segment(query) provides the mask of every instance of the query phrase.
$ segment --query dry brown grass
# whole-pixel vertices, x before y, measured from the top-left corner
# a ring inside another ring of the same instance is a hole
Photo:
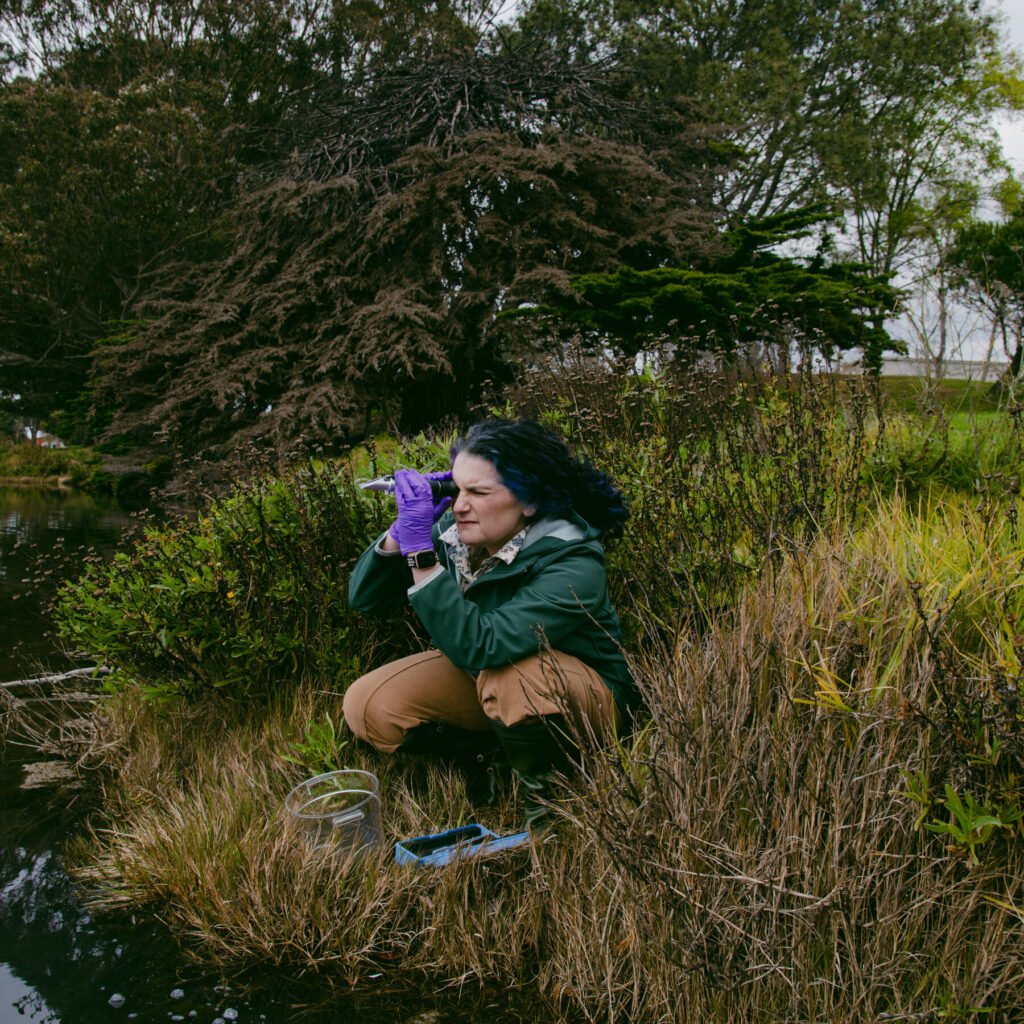
[[[953,704],[989,696],[993,680],[1019,675],[1020,638],[1005,629],[1021,609],[1021,542],[1014,524],[999,523],[985,510],[959,505],[918,518],[893,501],[858,536],[837,535],[779,561],[701,632],[648,641],[634,659],[652,711],[652,724],[619,749],[593,756],[561,805],[556,829],[529,854],[431,872],[397,867],[386,850],[359,862],[315,856],[289,832],[281,816],[284,795],[303,773],[282,757],[307,722],[340,712],[340,697],[301,688],[253,721],[238,706],[206,704],[172,715],[125,692],[93,717],[87,762],[101,767],[108,814],[76,856],[98,904],[154,905],[209,958],[300,964],[352,981],[379,967],[454,984],[476,981],[538,990],[550,1015],[599,1021],[1014,1021],[1024,1016],[1024,863],[1019,825],[997,830],[972,867],[963,849],[915,825],[922,808],[907,796],[906,771],[923,772],[937,793],[946,780],[984,800],[1004,793],[968,758]],[[350,747],[347,762],[381,774],[387,836],[410,836],[477,819],[503,833],[517,826],[513,801],[482,815],[471,811],[456,771],[372,756]],[[981,738],[1018,727],[993,718]]]
[[[586,948],[566,940],[549,970],[590,994],[590,1019],[823,1021],[983,1019],[1018,1020],[1024,1011],[1024,945],[1020,832],[1008,829],[973,869],[960,849],[914,827],[919,809],[906,796],[905,768],[941,776],[955,759],[938,729],[936,672],[955,669],[948,651],[936,651],[935,608],[945,609],[942,629],[958,641],[953,654],[981,686],[1000,669],[994,599],[1020,586],[1020,560],[981,542],[981,523],[966,509],[951,511],[928,526],[910,518],[894,503],[856,542],[821,541],[814,551],[768,572],[702,640],[649,651],[640,660],[655,724],[649,739],[618,759],[596,760],[584,796],[564,809],[590,853],[592,887],[628,894],[628,907],[612,913],[581,892],[581,880],[559,876],[552,883],[552,931],[559,936],[610,934],[615,938]],[[951,517],[967,529],[960,566],[948,531]],[[912,597],[928,594],[924,618]]]

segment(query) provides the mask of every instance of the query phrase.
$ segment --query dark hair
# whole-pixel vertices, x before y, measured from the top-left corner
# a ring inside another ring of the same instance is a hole
[[[562,438],[552,431],[531,420],[490,419],[476,423],[452,449],[452,458],[462,452],[486,459],[494,465],[501,479],[518,500],[537,509],[536,517],[563,516],[574,511],[605,536],[618,537],[629,514],[625,498],[610,477],[574,455]]]

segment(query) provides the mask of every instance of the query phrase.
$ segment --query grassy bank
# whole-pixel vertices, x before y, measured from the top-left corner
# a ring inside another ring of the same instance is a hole
[[[1008,404],[1015,399],[1008,389],[992,381],[976,381],[947,378],[939,380],[930,380],[917,376],[887,376],[881,379],[881,388],[891,411],[918,414],[939,410],[951,415],[956,412],[979,413],[1004,411]]]
[[[112,480],[103,472],[101,456],[94,450],[86,447],[46,448],[27,443],[0,442],[0,482],[7,484],[65,486],[103,492],[112,491]]]
[[[341,864],[314,854],[286,827],[281,804],[290,786],[330,762],[369,768],[381,776],[389,840],[477,820],[503,833],[518,826],[515,793],[488,810],[471,809],[460,773],[442,765],[373,755],[351,744],[338,726],[342,689],[367,666],[422,644],[411,619],[371,623],[344,606],[344,579],[358,551],[388,520],[389,507],[354,490],[348,469],[313,467],[250,486],[174,530],[150,533],[133,552],[68,588],[60,614],[66,638],[114,668],[108,699],[64,733],[68,748],[103,786],[105,814],[73,852],[96,903],[156,908],[208,959],[298,964],[352,984],[376,970],[431,983],[477,983],[534,992],[549,1019],[637,1021],[1018,1020],[1024,1011],[1024,885],[1020,779],[1024,768],[1020,700],[1024,547],[1017,502],[1020,445],[1011,420],[948,426],[903,412],[879,423],[875,398],[858,384],[826,378],[624,376],[586,362],[527,377],[505,397],[513,409],[542,415],[624,484],[634,509],[628,533],[609,555],[612,583],[651,720],[622,746],[591,755],[582,776],[566,786],[554,828],[526,854],[432,873],[397,868],[388,855]],[[401,451],[366,455],[374,472],[395,461],[428,466],[444,456],[448,439],[418,438]],[[943,458],[923,461],[936,438]]]

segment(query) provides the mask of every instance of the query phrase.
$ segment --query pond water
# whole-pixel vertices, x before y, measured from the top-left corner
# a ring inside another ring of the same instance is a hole
[[[103,502],[76,492],[56,489],[0,487],[0,681],[48,670],[59,671],[70,666],[70,660],[59,652],[48,616],[48,606],[58,582],[79,569],[92,549],[108,555],[133,521],[129,513],[110,502]]]
[[[368,976],[363,993],[333,992],[327,979],[265,969],[226,978],[183,950],[154,915],[89,914],[80,892],[64,870],[61,851],[89,811],[90,793],[65,782],[48,780],[31,767],[41,756],[8,737],[0,752],[0,1024],[93,1024],[98,1021],[197,1021],[203,1024],[247,1022],[328,1024],[402,1022],[421,1024],[465,1024],[483,1016],[495,1024],[511,1024],[525,1019],[513,1007],[472,996],[464,1002],[449,996],[409,999],[408,979]],[[79,494],[44,489],[0,489],[0,682],[71,668],[74,662],[58,649],[47,607],[59,580],[78,571],[91,549],[110,554],[134,521],[124,510]]]

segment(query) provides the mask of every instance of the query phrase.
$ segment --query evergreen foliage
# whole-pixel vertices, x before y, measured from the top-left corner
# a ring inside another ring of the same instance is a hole
[[[127,321],[157,279],[189,269],[228,249],[234,236],[233,203],[265,180],[264,167],[291,151],[311,120],[317,89],[333,78],[363,81],[377,63],[420,57],[427,42],[461,38],[471,31],[461,15],[486,17],[486,4],[469,11],[443,3],[429,6],[395,0],[383,5],[338,5],[326,0],[266,0],[238,5],[214,0],[172,0],[155,4],[126,0],[82,0],[73,4],[0,4],[0,270],[0,399],[35,421],[63,408],[63,428],[94,440],[109,421],[106,395],[90,404],[93,347],[113,334],[108,321]]]
[[[209,0],[151,5],[86,1],[79,4],[13,4],[0,7],[0,30],[7,43],[4,84],[0,88],[0,318],[0,399],[15,404],[21,417],[35,419],[66,409],[64,426],[84,437],[92,350],[97,340],[110,334],[109,320],[123,320],[152,284],[155,272],[172,262],[190,263],[208,258],[221,245],[228,223],[223,214],[243,174],[288,146],[282,127],[296,113],[317,63],[316,47],[302,37],[325,29],[311,7],[305,29],[297,32],[291,0],[232,5]]]
[[[216,184],[229,157],[201,108],[202,94],[165,82],[136,82],[110,96],[99,90],[58,83],[19,81],[0,90],[0,262],[3,272],[0,288],[0,398],[26,419],[38,419],[75,401],[89,379],[91,343],[109,330],[105,322],[120,317],[147,286],[154,269],[170,258],[196,258],[216,242],[210,219],[216,208]]]
[[[883,352],[899,347],[880,324],[897,305],[898,294],[884,279],[850,262],[830,262],[821,251],[806,259],[778,255],[778,246],[804,237],[822,217],[821,211],[809,208],[743,224],[723,236],[724,253],[700,266],[664,266],[646,270],[624,266],[611,273],[581,275],[572,281],[583,301],[521,311],[523,317],[554,318],[631,356],[652,346],[659,339],[672,339],[677,357],[689,360],[706,351],[731,355],[752,345],[783,346],[797,338],[810,339],[825,356],[856,348],[862,349],[865,366],[878,368]],[[778,323],[789,325],[789,335],[774,328]],[[769,321],[759,314],[769,312]]]
[[[499,314],[532,303],[573,307],[572,276],[686,269],[658,284],[645,277],[636,304],[657,292],[653,316],[697,323],[722,303],[745,311],[766,294],[838,348],[864,343],[872,364],[886,341],[868,311],[888,308],[876,284],[841,262],[745,267],[743,282],[715,278],[716,224],[749,224],[824,202],[841,215],[842,239],[857,261],[884,280],[945,224],[945,197],[970,191],[1001,171],[993,115],[1024,103],[1019,59],[1002,45],[997,18],[973,0],[731,0],[716,4],[534,0],[500,20],[497,0],[339,4],[326,0],[78,1],[0,4],[0,400],[26,420],[59,416],[62,432],[125,447],[173,442],[183,451],[221,452],[251,437],[282,445],[298,436],[330,443],[387,422],[409,429],[464,408],[487,378],[501,379],[516,361],[558,344]],[[641,345],[645,331],[626,320],[625,348]],[[807,298],[827,303],[820,317]]]

